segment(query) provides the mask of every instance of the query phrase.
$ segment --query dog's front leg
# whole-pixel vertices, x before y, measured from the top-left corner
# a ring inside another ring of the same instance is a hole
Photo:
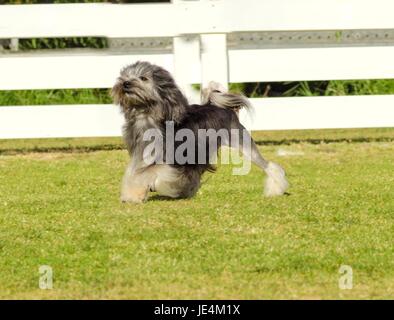
[[[123,178],[121,190],[121,202],[127,202],[142,203],[147,200],[148,194],[150,188],[151,180],[151,175],[149,172],[140,170],[134,170],[130,164],[127,168]]]

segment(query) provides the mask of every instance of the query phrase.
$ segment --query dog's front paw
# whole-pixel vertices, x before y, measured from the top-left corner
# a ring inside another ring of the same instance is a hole
[[[121,200],[124,204],[126,202],[141,203],[145,202],[147,200],[148,192],[145,188],[133,188],[131,189],[123,190],[121,196]]]

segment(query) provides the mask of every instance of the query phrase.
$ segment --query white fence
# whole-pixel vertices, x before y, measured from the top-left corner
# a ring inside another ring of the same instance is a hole
[[[245,0],[179,1],[167,4],[62,4],[40,5],[0,5],[0,38],[16,38],[101,36],[113,38],[152,38],[169,37],[173,38],[172,50],[133,50],[129,52],[98,51],[0,54],[0,90],[36,89],[95,88],[108,88],[112,86],[121,67],[138,60],[147,60],[163,66],[173,73],[186,92],[190,83],[206,83],[213,79],[223,83],[234,82],[369,79],[394,78],[394,42],[332,45],[321,43],[292,46],[270,47],[259,46],[259,41],[249,41],[248,46],[238,42],[229,45],[228,40],[231,35],[278,31],[295,32],[301,31],[372,30],[382,31],[394,29],[394,2],[389,0]],[[252,99],[256,110],[252,119],[241,113],[241,121],[251,130],[378,127],[394,127],[394,95],[376,96],[279,98]],[[0,107],[0,138],[82,137],[89,136],[119,136],[122,120],[118,108],[111,105],[74,105],[70,106],[36,106]]]

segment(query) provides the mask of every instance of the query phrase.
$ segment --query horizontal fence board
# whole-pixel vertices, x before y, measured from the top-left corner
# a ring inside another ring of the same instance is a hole
[[[236,31],[274,31],[281,30],[285,31],[298,30],[337,30],[360,29],[382,29],[393,28],[392,14],[385,10],[394,10],[394,3],[390,0],[376,0],[374,1],[362,0],[249,0],[244,1],[232,0],[224,0],[223,9],[229,14],[218,13],[225,19],[218,19],[226,27],[222,28],[227,32]],[[221,30],[221,25],[217,25],[217,29]]]
[[[242,123],[250,130],[282,130],[346,128],[351,128],[394,127],[394,95],[372,95],[370,96],[347,96],[313,97],[273,98],[264,98],[250,99],[254,107],[254,111],[250,116],[245,110],[241,110],[240,118]]]
[[[107,88],[112,87],[119,74],[120,69],[126,65],[139,60],[146,60],[161,65],[173,73],[173,55],[171,54],[105,54],[98,53],[96,54],[74,54],[38,55],[12,55],[0,56],[0,90],[37,89],[56,89],[79,88]]]
[[[391,15],[394,10],[394,4],[392,0],[379,0],[371,1],[349,0],[247,0],[240,1],[231,0],[220,0],[216,1],[187,1],[183,3],[169,4],[105,4],[101,3],[85,4],[14,5],[0,5],[0,38],[9,38],[91,36],[124,37],[158,37],[205,33],[223,33],[247,31],[304,30],[382,29],[394,28],[394,20]]]
[[[229,50],[229,64],[230,82],[289,81],[312,80],[332,80],[355,79],[375,79],[394,78],[394,46],[384,46],[380,47],[351,47],[317,48],[277,49],[263,49]]]
[[[0,139],[21,138],[50,138],[73,137],[96,137],[117,136],[121,136],[121,127],[123,122],[123,118],[118,107],[111,105],[58,105],[54,106],[34,106],[12,107],[0,107]]]
[[[270,130],[344,128],[394,127],[394,95],[384,96],[352,96],[330,97],[269,98],[250,99],[255,108],[250,117],[245,111],[241,111],[240,118],[242,123],[250,130]],[[123,119],[118,107],[111,105],[67,105],[65,106],[34,106],[12,107],[0,107],[0,139],[23,138],[91,137],[120,136]]]
[[[74,37],[78,36],[82,37],[87,36],[125,37],[130,36],[136,37],[147,36],[145,37],[154,36],[161,37],[174,35],[173,23],[169,19],[167,24],[163,23],[158,29],[157,24],[148,21],[164,21],[166,17],[170,16],[174,19],[179,15],[180,11],[168,4],[151,4],[119,5],[104,3],[82,4],[77,4],[5,5],[0,7],[0,37],[15,37],[19,38],[42,37]]]
[[[387,47],[323,48],[285,49],[263,49],[229,50],[229,66],[230,82],[325,80],[358,79],[373,79],[394,78],[394,47]],[[0,56],[0,90],[35,89],[97,88],[107,88],[112,86],[122,67],[138,60],[147,60],[162,66],[171,72],[174,72],[174,58],[171,53],[133,54],[106,54],[98,52],[89,54],[15,55]],[[191,72],[186,72],[183,80],[189,83],[200,83],[201,79],[200,66],[197,62],[191,66]]]

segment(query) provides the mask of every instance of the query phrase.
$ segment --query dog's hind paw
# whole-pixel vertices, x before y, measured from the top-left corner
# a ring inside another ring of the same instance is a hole
[[[266,197],[270,197],[279,196],[285,194],[285,193],[289,186],[289,184],[286,178],[285,173],[282,167],[277,164],[273,162],[269,162],[268,166],[266,170],[267,176],[265,184],[264,194]]]

